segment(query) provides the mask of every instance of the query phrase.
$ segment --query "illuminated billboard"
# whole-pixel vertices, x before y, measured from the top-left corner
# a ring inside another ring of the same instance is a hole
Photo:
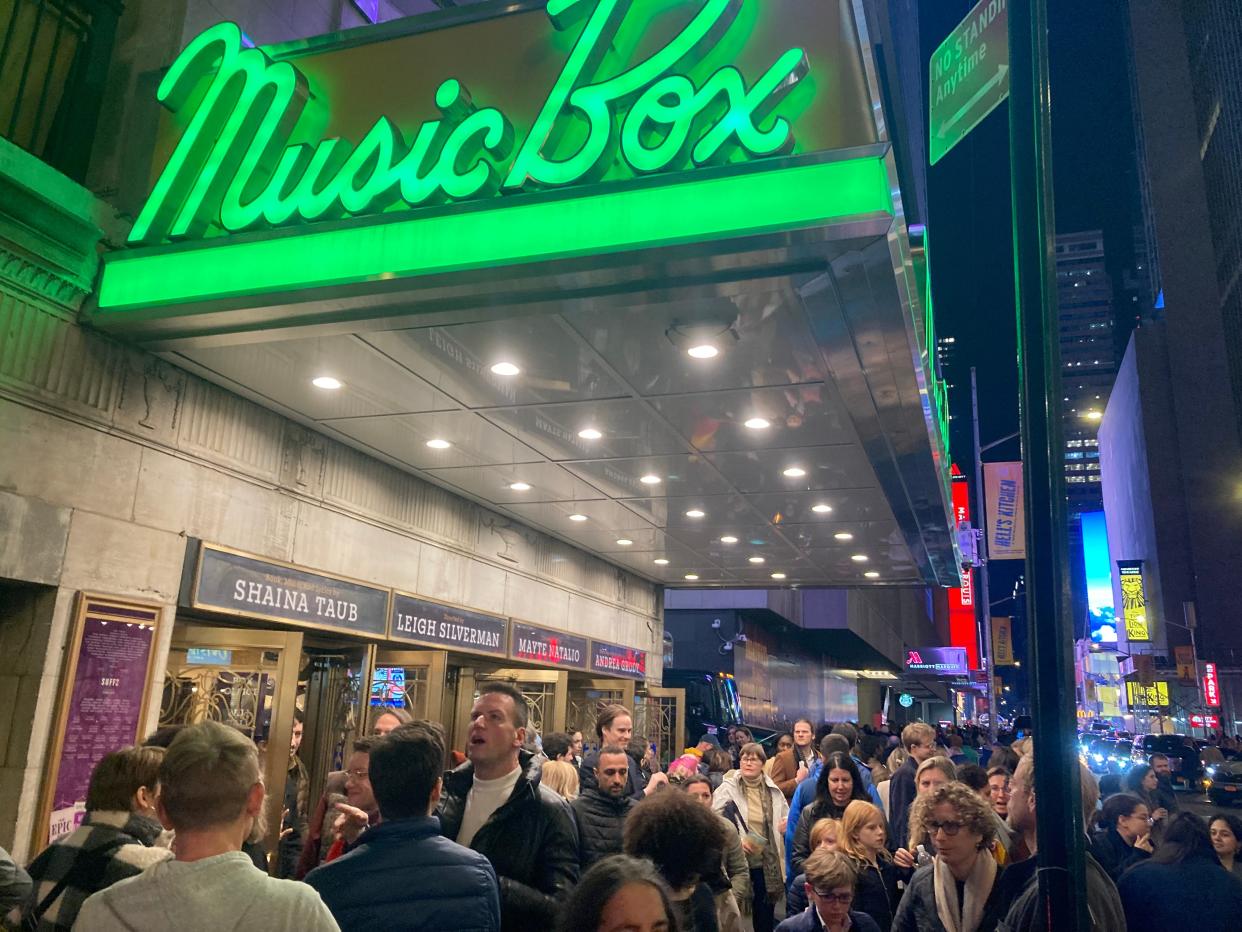
[[[1119,580],[1123,604],[1123,619],[1127,641],[1150,641],[1150,633],[1142,569],[1142,561],[1118,561]]]
[[[973,670],[980,669],[974,595],[974,569],[967,569],[962,574],[963,586],[948,589],[949,611],[949,639],[951,644],[965,650],[969,668]],[[954,464],[951,492],[955,523],[960,525],[971,522],[969,487],[966,479]]]
[[[1109,553],[1105,516],[1103,511],[1082,513],[1081,522],[1084,566],[1089,609],[1090,639],[1093,644],[1112,645],[1117,643],[1117,626],[1112,584],[1112,566]]]
[[[922,673],[940,676],[967,676],[969,671],[967,650],[959,647],[929,647],[931,648],[907,649],[905,669],[909,672]]]
[[[1130,708],[1144,707],[1149,708],[1161,708],[1170,706],[1169,685],[1167,681],[1157,681],[1147,686],[1131,681],[1126,683],[1128,704]]]

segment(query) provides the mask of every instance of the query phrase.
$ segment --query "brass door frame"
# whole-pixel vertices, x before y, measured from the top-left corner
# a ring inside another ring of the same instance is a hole
[[[442,650],[426,649],[390,649],[380,647],[374,651],[367,673],[365,704],[370,713],[370,686],[373,680],[375,669],[379,667],[396,666],[411,667],[424,666],[428,667],[427,694],[425,718],[444,724],[444,700],[448,653]]]
[[[676,706],[676,714],[674,720],[674,728],[673,745],[670,751],[670,759],[676,758],[685,744],[685,722],[686,704],[684,688],[672,688],[649,686],[645,691],[650,698],[671,698],[675,700]]]
[[[277,852],[283,811],[283,790],[287,776],[293,721],[292,711],[296,706],[297,689],[303,637],[301,632],[208,627],[180,622],[174,628],[171,647],[245,648],[277,651],[279,655],[275,674],[276,688],[273,700],[273,717],[265,756],[260,757],[267,794],[265,801],[267,828],[264,844],[269,853]],[[277,867],[277,859],[271,859],[272,870]]]

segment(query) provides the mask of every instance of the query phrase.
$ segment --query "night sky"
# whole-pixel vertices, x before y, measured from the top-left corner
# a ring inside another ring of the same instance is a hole
[[[1003,104],[929,172],[929,234],[938,332],[958,340],[947,378],[955,385],[950,394],[953,457],[963,471],[972,476],[969,367],[978,368],[982,443],[986,444],[1018,429],[1008,143],[1008,104]],[[1057,233],[1103,228],[1110,271],[1116,284],[1132,258],[1132,227],[1138,220],[1128,68],[1122,19],[1126,14],[1124,0],[1048,0],[1053,114],[1053,155]],[[919,3],[924,61],[974,4],[965,0],[940,0]],[[1010,595],[1021,561],[991,563],[991,601]],[[1015,441],[989,452],[987,459],[1018,459],[1018,447]],[[1024,631],[1015,629],[1015,648],[1024,650]],[[995,614],[1009,614],[1008,606],[997,606]]]

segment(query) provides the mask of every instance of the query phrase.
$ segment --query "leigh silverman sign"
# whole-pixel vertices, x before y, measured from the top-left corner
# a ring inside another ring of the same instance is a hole
[[[158,86],[158,97],[186,127],[130,234],[131,244],[200,237],[214,226],[232,232],[537,189],[557,188],[599,179],[619,156],[634,176],[722,163],[738,152],[756,158],[791,152],[794,141],[791,123],[771,110],[810,70],[803,48],[788,48],[751,84],[735,65],[721,66],[697,84],[685,71],[724,41],[743,5],[742,0],[707,0],[684,27],[648,56],[606,76],[599,65],[630,17],[630,0],[549,0],[546,11],[556,29],[581,28],[577,39],[526,136],[517,144],[513,120],[496,106],[481,106],[461,80],[447,75],[432,92],[439,117],[405,129],[380,115],[357,144],[335,136],[310,143],[292,141],[305,133],[314,94],[306,77],[291,61],[275,61],[259,48],[248,47],[237,24],[222,23],[205,30],[186,47]]]

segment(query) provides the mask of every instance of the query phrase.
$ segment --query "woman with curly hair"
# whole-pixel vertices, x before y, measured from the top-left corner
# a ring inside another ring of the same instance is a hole
[[[953,781],[915,799],[910,816],[910,833],[929,836],[937,852],[931,862],[915,872],[894,917],[892,932],[994,932],[1000,917],[999,878],[1002,872],[989,850],[994,837],[995,825],[988,803],[964,785]]]
[[[885,845],[887,829],[881,810],[871,803],[854,799],[846,808],[841,825],[837,849],[851,859],[858,873],[854,909],[866,913],[873,918],[881,929],[889,929],[900,898],[898,887],[899,874]]]
[[[850,802],[855,800],[870,801],[856,766],[848,753],[834,752],[824,758],[817,780],[815,800],[801,811],[795,832],[792,862],[794,875],[802,872],[804,863],[811,852],[809,837],[811,827],[821,818],[841,819]]]
[[[624,823],[623,848],[626,855],[651,861],[671,890],[670,897],[682,932],[714,932],[717,928],[715,899],[706,881],[720,873],[727,829],[713,812],[683,792],[665,791],[649,796],[632,808]]]

